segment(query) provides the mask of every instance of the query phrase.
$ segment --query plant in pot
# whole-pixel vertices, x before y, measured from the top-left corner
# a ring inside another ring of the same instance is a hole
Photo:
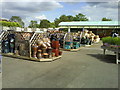
[[[115,37],[116,39],[115,44],[116,44],[119,49],[120,47],[120,38],[119,37]]]
[[[103,39],[102,37],[103,46],[109,46],[111,44],[112,40],[111,41],[112,37],[104,37]]]
[[[111,46],[112,48],[116,48],[117,47],[118,37],[113,37],[112,40],[113,41]]]

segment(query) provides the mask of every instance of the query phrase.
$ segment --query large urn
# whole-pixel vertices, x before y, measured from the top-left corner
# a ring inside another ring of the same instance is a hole
[[[16,39],[12,38],[9,40],[10,48],[10,52],[13,53],[14,53],[15,49],[15,40]]]
[[[2,45],[2,52],[5,53],[9,53],[9,41],[7,40],[3,40]]]
[[[42,50],[38,50],[37,54],[37,58],[40,59],[42,58],[41,51],[42,53]]]
[[[60,47],[59,41],[52,41],[52,48],[56,48],[55,49]]]
[[[37,54],[38,49],[38,45],[34,44],[32,46],[32,56],[35,58],[37,58],[36,54]]]

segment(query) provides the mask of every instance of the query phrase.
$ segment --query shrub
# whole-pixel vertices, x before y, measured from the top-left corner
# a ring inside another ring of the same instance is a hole
[[[120,38],[118,37],[116,37],[115,44],[116,45],[120,45]]]
[[[110,45],[111,41],[111,38],[113,37],[104,37],[103,39],[102,37],[102,42],[105,43],[109,43]]]
[[[103,39],[102,37],[102,42],[105,43],[107,43],[113,45],[120,45],[120,37],[104,37]]]

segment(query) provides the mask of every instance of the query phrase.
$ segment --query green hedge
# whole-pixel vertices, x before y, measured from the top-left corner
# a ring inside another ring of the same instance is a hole
[[[0,21],[0,26],[13,27],[21,27],[21,25],[17,22],[12,22],[4,21]]]
[[[113,45],[120,45],[120,37],[104,37],[103,39],[102,37],[102,42],[105,43],[107,43]]]

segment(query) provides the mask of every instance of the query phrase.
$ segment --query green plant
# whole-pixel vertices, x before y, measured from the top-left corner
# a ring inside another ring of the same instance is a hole
[[[103,39],[102,37],[102,42],[105,43],[107,43],[113,45],[120,45],[120,37],[104,37]]]
[[[111,38],[113,37],[104,37],[103,39],[102,37],[102,42],[105,43],[109,43],[110,45],[111,41]]]
[[[115,45],[116,43],[116,45],[120,45],[120,37],[116,37]]]

